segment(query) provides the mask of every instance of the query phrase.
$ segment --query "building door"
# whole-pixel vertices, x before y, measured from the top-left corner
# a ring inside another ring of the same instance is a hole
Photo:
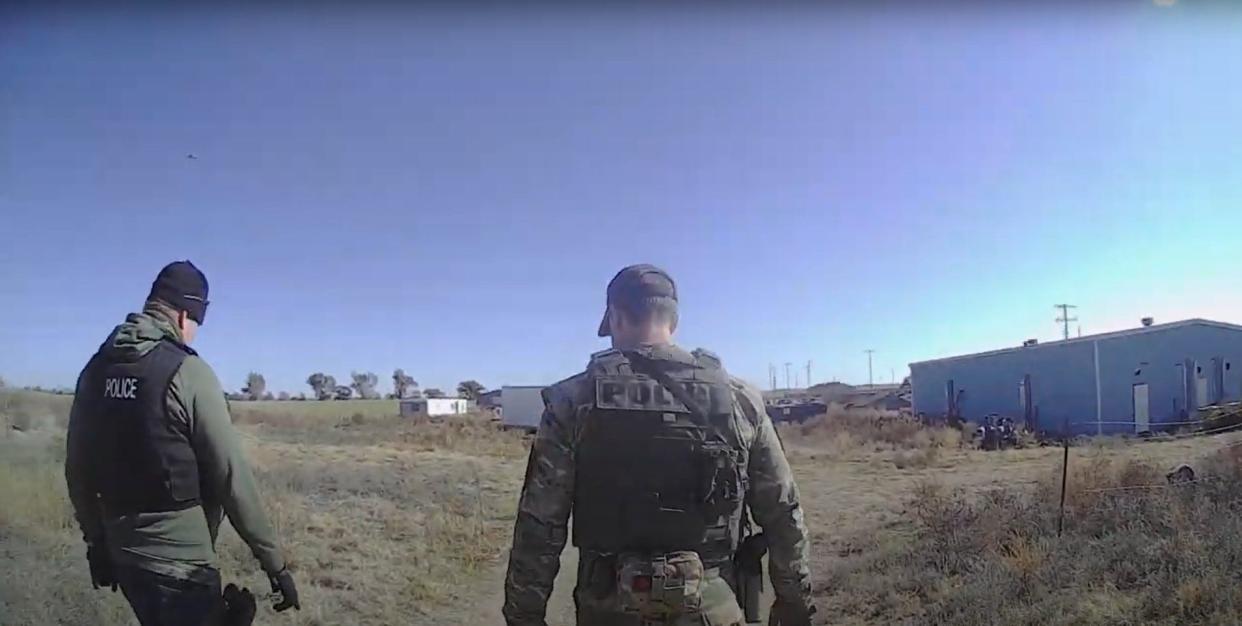
[[[1214,404],[1220,405],[1224,402],[1226,397],[1224,361],[1222,357],[1214,357],[1212,360],[1211,396]]]
[[[1226,361],[1223,366],[1224,373],[1222,375],[1222,388],[1224,389],[1223,398],[1224,401],[1237,400],[1242,400],[1242,385],[1234,385],[1232,381],[1236,378],[1233,372],[1233,367],[1232,362]]]
[[[1035,412],[1032,395],[1031,377],[1028,373],[1019,383],[1019,401],[1025,427],[1030,430],[1035,430]]]
[[[1134,420],[1136,433],[1150,432],[1149,393],[1149,386],[1145,383],[1141,383],[1133,385]]]
[[[1198,409],[1211,405],[1212,401],[1209,392],[1209,378],[1205,375],[1201,373],[1196,375],[1196,400]]]

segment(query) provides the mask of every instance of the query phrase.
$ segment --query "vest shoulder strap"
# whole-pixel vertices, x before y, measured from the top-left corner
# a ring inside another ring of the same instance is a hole
[[[583,394],[587,386],[587,372],[582,372],[557,382],[541,390],[541,395],[546,407],[554,407],[560,404],[576,405],[590,402],[589,394]]]
[[[153,359],[153,372],[158,376],[168,380],[162,381],[166,389],[168,383],[176,374],[184,360],[189,356],[196,355],[192,350],[180,343],[168,340],[160,342],[148,357]]]
[[[592,354],[587,369],[587,373],[598,375],[627,375],[632,373],[629,360],[621,350],[610,349]]]
[[[735,379],[730,379],[730,388],[734,397],[741,407],[744,417],[754,426],[758,426],[764,416],[766,416],[766,408],[762,401],[761,396],[756,397],[756,392],[751,391],[746,384],[739,380]]]
[[[193,356],[198,356],[198,354],[195,350],[181,342],[171,338],[164,338],[159,345],[160,348],[172,348],[186,355]]]
[[[697,348],[690,353],[696,358],[696,362],[702,367],[707,368],[723,369],[723,365],[719,356],[712,352],[702,348]]]

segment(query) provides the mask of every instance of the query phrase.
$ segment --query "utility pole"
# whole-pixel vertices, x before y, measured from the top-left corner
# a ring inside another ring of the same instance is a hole
[[[1069,326],[1070,322],[1074,322],[1078,321],[1078,317],[1070,317],[1069,310],[1079,308],[1075,305],[1069,304],[1058,304],[1053,307],[1061,310],[1061,315],[1055,320],[1058,322],[1063,324],[1063,336],[1066,341],[1070,338],[1070,333]]]
[[[785,365],[785,377],[786,389],[791,389],[790,383],[791,379],[791,372],[790,368],[793,363],[787,362],[783,365]]]
[[[808,388],[812,386],[812,379],[811,375],[812,365],[812,361],[808,360],[806,364],[806,385]]]
[[[769,366],[769,372],[770,390],[777,390],[777,370],[775,365],[770,363]]]
[[[894,368],[890,368],[890,384],[895,384],[895,370]]]
[[[874,349],[868,349],[864,351],[868,357],[868,386],[874,386],[873,373],[872,360],[872,356],[875,351]]]

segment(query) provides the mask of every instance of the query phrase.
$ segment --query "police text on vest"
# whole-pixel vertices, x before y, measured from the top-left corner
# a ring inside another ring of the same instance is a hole
[[[115,399],[136,399],[138,379],[133,377],[125,378],[109,378],[105,380],[105,397]]]

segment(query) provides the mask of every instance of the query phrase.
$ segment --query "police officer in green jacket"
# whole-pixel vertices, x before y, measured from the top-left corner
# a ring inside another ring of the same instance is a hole
[[[565,543],[570,539],[580,552],[575,598],[577,623],[582,626],[737,626],[757,619],[759,576],[758,534],[752,534],[751,520],[763,529],[775,599],[769,622],[783,626],[809,626],[813,612],[808,556],[809,544],[794,477],[756,388],[728,375],[718,357],[704,350],[686,351],[671,341],[677,325],[678,293],[670,275],[655,266],[638,264],[619,271],[607,288],[607,309],[598,334],[612,338],[612,349],[593,354],[584,372],[544,389],[545,411],[532,447],[517,513],[505,587],[504,617],[508,626],[546,626],[546,609]]]
[[[66,476],[69,495],[87,546],[87,558],[94,587],[121,588],[142,626],[199,625],[221,601],[221,585],[214,545],[221,521],[225,515],[260,563],[280,599],[274,609],[300,608],[297,590],[260,499],[254,478],[232,424],[224,393],[212,369],[190,347],[208,309],[208,283],[203,273],[187,260],[166,265],[156,278],[142,312],[129,315],[108,337],[80,374],[70,418],[67,443]]]

